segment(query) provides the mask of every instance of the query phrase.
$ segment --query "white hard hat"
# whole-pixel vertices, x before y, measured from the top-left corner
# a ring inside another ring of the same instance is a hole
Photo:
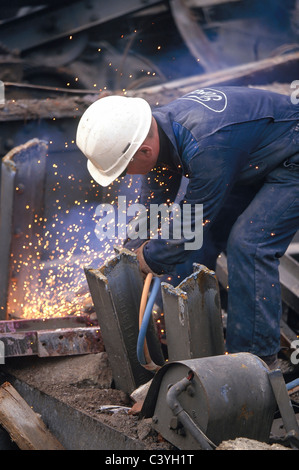
[[[80,150],[84,153],[88,160],[87,165],[89,172],[94,180],[103,186],[107,186],[123,173],[131,159],[147,136],[151,126],[152,116],[150,105],[142,98],[135,98],[120,96],[108,96],[98,100],[89,106],[80,119],[77,130],[76,143]]]

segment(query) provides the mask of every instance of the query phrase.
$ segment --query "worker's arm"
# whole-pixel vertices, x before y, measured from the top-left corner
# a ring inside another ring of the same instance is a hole
[[[150,228],[150,224],[149,220],[150,214],[150,204],[172,204],[176,197],[181,183],[182,175],[167,169],[163,169],[159,167],[154,169],[146,175],[142,176],[141,181],[141,188],[138,203],[143,205],[148,211],[148,228]],[[148,229],[147,238],[137,238],[133,239],[129,237],[125,240],[124,247],[130,250],[135,250],[151,238],[150,230]]]
[[[209,229],[213,223],[231,190],[244,163],[248,158],[247,153],[242,150],[222,147],[208,147],[199,151],[188,163],[189,169],[189,182],[184,200],[181,203],[181,213],[183,214],[186,206],[192,207],[192,218],[189,232],[195,233],[194,242],[196,237],[204,243],[205,234]],[[192,241],[183,236],[178,240],[174,239],[164,240],[151,240],[144,246],[141,259],[150,270],[157,274],[175,274],[175,265],[185,262],[186,258],[192,249],[199,249],[202,247],[195,243],[192,247]],[[196,220],[196,205],[202,205],[203,212],[201,221]]]

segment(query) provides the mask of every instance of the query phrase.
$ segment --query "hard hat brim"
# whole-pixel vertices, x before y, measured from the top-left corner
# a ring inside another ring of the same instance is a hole
[[[104,187],[106,187],[110,185],[117,177],[114,173],[112,176],[108,176],[104,173],[98,170],[93,163],[89,160],[87,162],[87,168],[92,178],[99,184]],[[122,174],[126,168],[129,162],[125,162],[122,169],[119,174]]]

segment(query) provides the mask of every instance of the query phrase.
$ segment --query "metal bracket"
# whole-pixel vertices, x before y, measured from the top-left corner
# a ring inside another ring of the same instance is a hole
[[[298,424],[287,390],[283,377],[282,372],[278,369],[269,372],[269,378],[272,388],[282,419],[286,433],[286,435],[282,441],[283,442],[288,442],[293,447],[299,449],[299,428]]]

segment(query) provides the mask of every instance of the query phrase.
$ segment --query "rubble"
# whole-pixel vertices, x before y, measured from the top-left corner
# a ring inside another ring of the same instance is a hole
[[[246,450],[247,451],[254,450],[254,451],[258,450],[265,451],[272,450],[276,451],[287,450],[292,450],[288,448],[279,444],[269,444],[250,439],[244,438],[238,438],[236,439],[222,442],[215,450],[222,451],[226,450],[231,451],[242,451]]]
[[[128,414],[127,409],[132,407],[134,402],[125,392],[113,388],[113,382],[107,354],[103,353],[72,357],[44,358],[31,357],[13,358],[8,359],[6,365],[2,367],[1,371],[5,376],[12,377],[16,380],[60,401],[73,409],[83,413],[132,439],[141,441],[145,449],[165,449],[170,450],[174,448],[151,428],[151,419],[139,420],[139,414]],[[118,405],[115,412],[111,411],[107,405]]]
[[[121,433],[134,441],[139,441],[145,450],[173,450],[177,449],[154,430],[151,418],[141,418],[139,412],[130,412],[136,403],[127,393],[113,388],[113,382],[111,369],[106,351],[102,353],[71,357],[40,358],[32,357],[10,358],[0,372],[0,380],[2,374],[6,375],[62,402],[72,409],[89,416],[93,419]],[[218,445],[216,450],[290,450],[290,447],[279,444],[269,444],[246,438],[236,438],[238,439],[225,441]],[[281,368],[286,367],[286,361],[280,360]],[[136,399],[141,395],[133,395]]]
[[[99,353],[66,357],[40,358],[20,358],[10,359],[7,363],[6,370],[14,374],[20,379],[41,390],[48,394],[51,388],[72,386],[76,388],[88,388],[107,389],[111,388],[113,379],[106,352]]]

